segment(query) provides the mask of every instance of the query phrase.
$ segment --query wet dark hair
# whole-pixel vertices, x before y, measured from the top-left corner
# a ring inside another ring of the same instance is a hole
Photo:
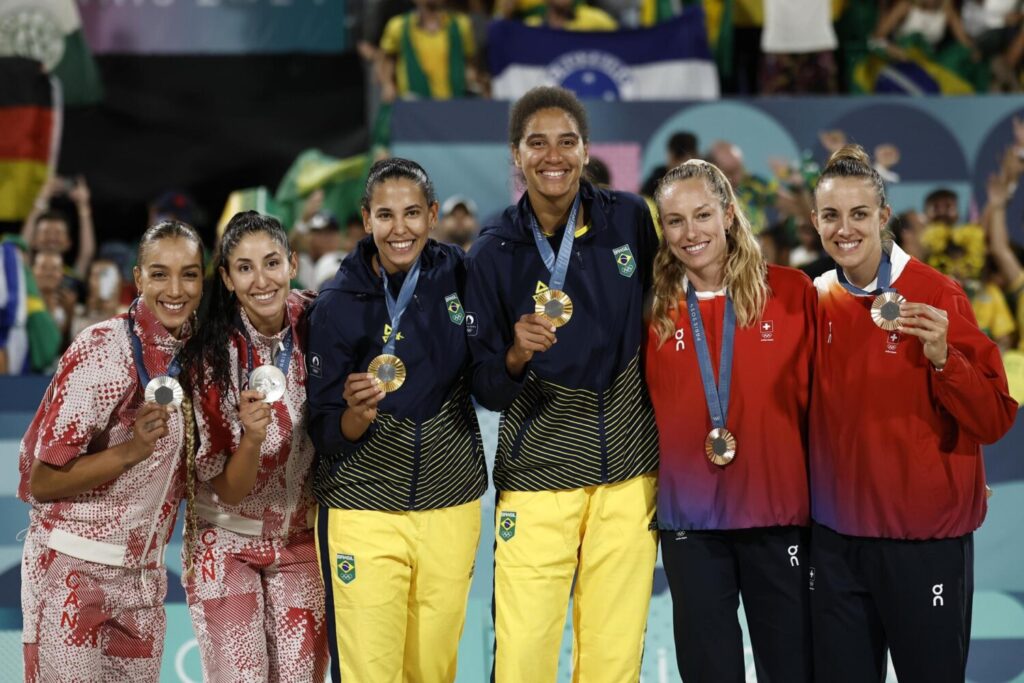
[[[201,265],[205,267],[205,254],[203,242],[197,231],[188,224],[175,220],[162,220],[152,225],[145,231],[140,240],[136,257],[136,264],[141,267],[149,251],[156,242],[166,239],[181,238],[193,242],[199,251]]]
[[[562,110],[574,119],[583,142],[589,143],[589,124],[585,108],[572,92],[564,88],[548,86],[539,86],[530,90],[514,103],[510,116],[509,131],[509,144],[514,147],[519,145],[529,118],[539,111],[545,109],[554,108]]]
[[[858,144],[847,144],[834,152],[830,157],[815,186],[815,191],[812,195],[812,200],[816,207],[816,194],[821,182],[829,178],[862,178],[868,180],[874,188],[881,208],[887,206],[884,182],[879,174],[872,165],[866,151]]]
[[[221,268],[228,272],[229,258],[242,239],[250,235],[264,233],[281,246],[287,259],[291,254],[288,238],[280,222],[275,218],[251,210],[235,214],[228,223],[215,251],[212,274],[207,283],[206,305],[201,315],[198,333],[193,336],[186,348],[185,357],[192,362],[196,379],[201,385],[208,381],[222,392],[229,391],[231,374],[236,369],[230,366],[229,348],[230,336],[235,328],[238,303],[233,293],[228,290],[220,273]],[[210,369],[211,375],[206,378],[203,367]]]
[[[436,193],[432,182],[424,169],[414,161],[397,157],[392,157],[375,162],[369,171],[361,203],[361,208],[369,213],[373,194],[378,185],[389,180],[406,179],[416,183],[423,193],[429,207],[437,202]]]

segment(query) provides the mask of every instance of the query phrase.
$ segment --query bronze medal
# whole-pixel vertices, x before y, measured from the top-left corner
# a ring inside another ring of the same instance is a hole
[[[710,431],[705,440],[705,453],[710,462],[719,466],[725,466],[731,463],[736,456],[737,442],[734,436],[726,428],[717,428]]]
[[[876,296],[871,306],[871,316],[874,323],[883,330],[892,331],[899,329],[898,319],[901,304],[906,302],[905,298],[897,292],[893,291],[886,291]]]
[[[380,386],[387,392],[393,392],[400,388],[406,379],[407,373],[405,365],[397,356],[390,354],[382,354],[375,357],[370,363],[367,371],[372,374]]]
[[[535,314],[545,317],[556,327],[560,327],[568,323],[572,316],[573,306],[571,299],[564,291],[548,289],[535,296]]]

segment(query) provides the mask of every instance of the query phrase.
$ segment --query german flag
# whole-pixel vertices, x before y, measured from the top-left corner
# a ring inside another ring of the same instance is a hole
[[[40,62],[20,57],[2,57],[0,61],[0,221],[20,221],[28,215],[42,185],[46,180],[51,160],[56,150],[57,124],[53,104],[53,90]]]

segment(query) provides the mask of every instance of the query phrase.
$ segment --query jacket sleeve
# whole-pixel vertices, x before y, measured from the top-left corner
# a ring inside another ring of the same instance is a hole
[[[472,392],[481,405],[490,410],[501,411],[510,406],[523,388],[526,373],[518,380],[510,376],[506,366],[505,357],[514,340],[514,313],[503,299],[498,276],[500,268],[493,257],[496,245],[492,239],[484,239],[476,244],[467,261],[466,307],[467,315],[474,317],[475,324],[467,326],[467,336],[471,357],[471,382]]]
[[[307,398],[309,409],[308,432],[320,456],[347,455],[352,453],[368,440],[377,427],[371,424],[360,440],[354,442],[345,438],[340,429],[341,416],[348,407],[343,398],[344,385],[349,374],[356,371],[354,355],[344,333],[345,319],[336,305],[337,293],[329,292],[320,296],[311,309],[308,317],[307,344]]]
[[[964,294],[958,292],[945,295],[939,305],[948,313],[949,327],[947,334],[948,360],[942,371],[932,370],[932,385],[935,395],[942,407],[952,415],[963,431],[982,444],[994,443],[1004,436],[1014,423],[1018,406],[1009,393],[1007,379],[998,347],[978,328],[970,303]]]
[[[130,399],[130,393],[137,390],[134,366],[124,346],[123,337],[125,333],[109,326],[85,331],[76,338],[60,360],[51,384],[52,398],[41,421],[35,455],[39,460],[56,467],[62,467],[81,455],[88,453],[91,441],[105,429],[121,402]],[[128,425],[126,442],[131,438],[133,425]],[[124,325],[124,321],[115,321],[113,325]],[[120,445],[111,441],[110,446]]]

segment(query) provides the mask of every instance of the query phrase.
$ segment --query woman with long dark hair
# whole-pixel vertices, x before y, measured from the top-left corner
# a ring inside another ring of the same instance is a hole
[[[315,453],[307,432],[305,314],[313,295],[289,289],[298,264],[279,221],[252,211],[236,214],[229,222],[216,250],[211,297],[198,335],[188,350],[199,361],[194,393],[199,433],[198,449],[187,468],[188,515],[183,560],[185,586],[206,680],[242,681],[322,681],[326,668],[323,592],[316,561],[312,524],[313,503],[310,475]]]

